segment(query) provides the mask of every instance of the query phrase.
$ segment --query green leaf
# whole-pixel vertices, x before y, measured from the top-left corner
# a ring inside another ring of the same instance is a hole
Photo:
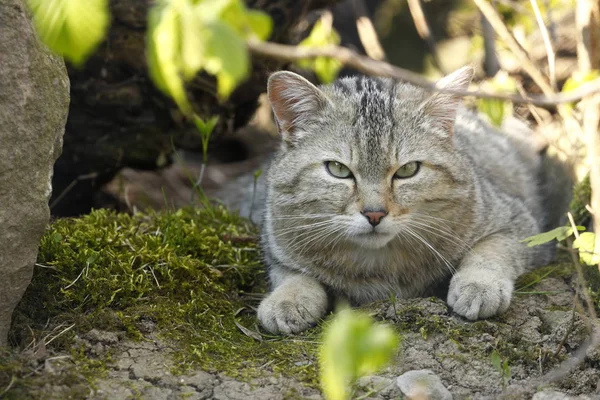
[[[497,127],[501,126],[505,116],[506,112],[506,105],[504,101],[496,99],[482,99],[478,101],[477,106],[479,111],[487,116],[492,124]]]
[[[490,358],[491,362],[494,367],[498,372],[502,372],[502,363],[500,355],[497,350],[494,350],[491,355]]]
[[[572,91],[577,89],[584,85],[588,82],[592,81],[600,77],[600,70],[592,70],[586,72],[578,71],[574,72],[572,76],[566,80],[563,86],[562,91],[563,93]],[[565,109],[571,111],[574,107],[574,103],[568,103],[564,105]]]
[[[155,84],[158,88],[173,99],[184,114],[190,116],[194,112],[187,98],[183,81],[180,73],[183,69],[180,50],[181,44],[180,16],[176,7],[171,3],[159,3],[150,10],[147,35],[147,54],[149,73]]]
[[[105,37],[109,24],[109,17],[108,0],[28,0],[27,2],[32,12],[34,24],[39,37],[52,51],[62,56],[78,67],[83,64]]]
[[[585,72],[580,71],[576,71],[571,77],[567,79],[562,88],[562,92],[567,92],[575,90],[582,86],[586,83],[590,82],[600,77],[600,70],[593,70]]]
[[[270,34],[272,26],[270,17],[258,11],[248,10],[242,0],[161,0],[150,10],[147,40],[147,56],[150,75],[159,89],[173,98],[183,113],[189,118],[193,118],[193,109],[187,98],[184,83],[192,79],[203,70],[217,78],[217,93],[220,99],[225,99],[249,75],[250,61],[245,39],[252,36],[264,39]]]
[[[339,45],[341,39],[337,32],[332,28],[330,20],[322,18],[316,22],[309,36],[299,43],[298,47],[323,47]],[[329,83],[336,78],[342,66],[340,62],[334,59],[325,57],[318,57],[313,60],[303,60],[297,63],[300,67],[314,70],[321,82],[325,83]]]
[[[240,37],[232,28],[225,24],[220,22],[215,22],[207,25],[204,31],[206,48],[206,62],[205,69],[210,73],[217,76],[218,94],[221,99],[227,98],[239,83],[247,77],[250,65],[248,51],[244,41]]]
[[[321,382],[325,396],[331,400],[344,400],[349,398],[350,394],[349,386],[360,376],[373,373],[389,362],[395,355],[399,342],[399,338],[392,328],[386,325],[375,324],[370,317],[360,312],[349,309],[344,309],[337,314],[332,321],[324,330],[322,343],[320,347],[320,360]]]
[[[595,233],[591,232],[583,232],[573,243],[573,247],[579,250],[580,261],[588,265],[595,265],[600,263],[600,253],[595,253],[595,243],[596,237]]]
[[[547,232],[540,233],[540,234],[525,238],[520,242],[526,242],[528,247],[531,247],[547,243],[554,240],[560,241],[564,240],[572,235],[573,231],[572,227],[568,226],[562,226],[564,227],[559,227]],[[577,231],[584,231],[585,227],[581,226],[577,226]]]
[[[194,78],[196,74],[200,71],[205,61],[205,44],[202,35],[202,22],[193,9],[187,2],[184,2],[179,10],[181,28],[181,66],[184,80],[188,81]]]
[[[266,40],[270,37],[272,30],[272,20],[270,16],[262,12],[254,10],[248,10],[247,12],[248,24],[252,33],[260,40]]]
[[[512,115],[512,102],[495,99],[479,99],[477,103],[478,110],[489,117],[491,123],[495,126],[500,127],[506,116]],[[511,94],[517,91],[516,81],[504,71],[499,71],[492,79],[485,82],[481,85],[481,88],[493,92]]]
[[[208,146],[210,137],[219,120],[219,116],[217,115],[210,117],[206,122],[201,118],[198,115],[194,114],[193,120],[196,127],[200,134],[202,144],[203,158],[205,163],[208,155]]]

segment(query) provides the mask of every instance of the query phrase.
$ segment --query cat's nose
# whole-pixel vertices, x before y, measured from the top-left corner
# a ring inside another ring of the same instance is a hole
[[[370,210],[366,209],[361,212],[361,214],[362,214],[367,218],[370,224],[374,227],[378,225],[383,218],[387,215],[387,211],[383,210]]]

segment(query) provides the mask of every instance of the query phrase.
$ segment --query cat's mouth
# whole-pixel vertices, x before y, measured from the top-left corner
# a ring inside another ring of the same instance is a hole
[[[367,232],[360,233],[355,236],[353,241],[362,247],[373,249],[377,249],[383,247],[393,239],[393,234],[386,232],[382,232],[374,229]]]

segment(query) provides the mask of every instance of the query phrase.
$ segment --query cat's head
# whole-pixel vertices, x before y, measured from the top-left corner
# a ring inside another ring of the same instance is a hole
[[[269,174],[272,219],[279,228],[302,235],[303,229],[314,240],[332,243],[347,242],[371,249],[381,248],[410,228],[408,224],[431,223],[431,210],[440,209],[453,198],[453,190],[460,185],[461,173],[457,163],[453,139],[454,122],[461,99],[445,92],[434,93],[405,83],[399,83],[392,80],[361,77],[343,78],[329,86],[317,87],[298,75],[290,72],[277,72],[269,78],[268,93],[282,140],[282,149]],[[464,67],[437,82],[439,87],[455,90],[466,90],[473,74],[471,67]]]

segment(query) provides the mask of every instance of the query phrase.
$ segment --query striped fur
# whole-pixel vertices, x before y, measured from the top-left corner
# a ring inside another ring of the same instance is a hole
[[[430,294],[433,288],[448,281],[448,304],[459,314],[471,320],[493,316],[508,309],[515,279],[533,266],[547,263],[553,255],[550,246],[528,248],[519,241],[548,228],[543,211],[539,183],[541,157],[528,142],[526,126],[511,120],[511,134],[505,134],[489,126],[473,113],[463,108],[459,99],[444,93],[431,93],[406,83],[363,77],[343,78],[331,85],[318,88],[291,72],[278,72],[269,79],[269,95],[283,140],[282,148],[274,157],[269,170],[263,224],[263,245],[273,288],[259,307],[259,319],[270,332],[297,333],[312,325],[326,313],[333,297],[349,299],[355,305],[394,296],[404,298]],[[440,81],[439,86],[465,90],[471,80],[472,69],[464,68]],[[326,161],[339,161],[352,171],[355,179],[339,179],[327,173]],[[403,165],[413,161],[421,162],[420,171],[412,178],[394,180],[394,173]],[[368,209],[388,212],[379,225],[372,227],[361,211]]]

